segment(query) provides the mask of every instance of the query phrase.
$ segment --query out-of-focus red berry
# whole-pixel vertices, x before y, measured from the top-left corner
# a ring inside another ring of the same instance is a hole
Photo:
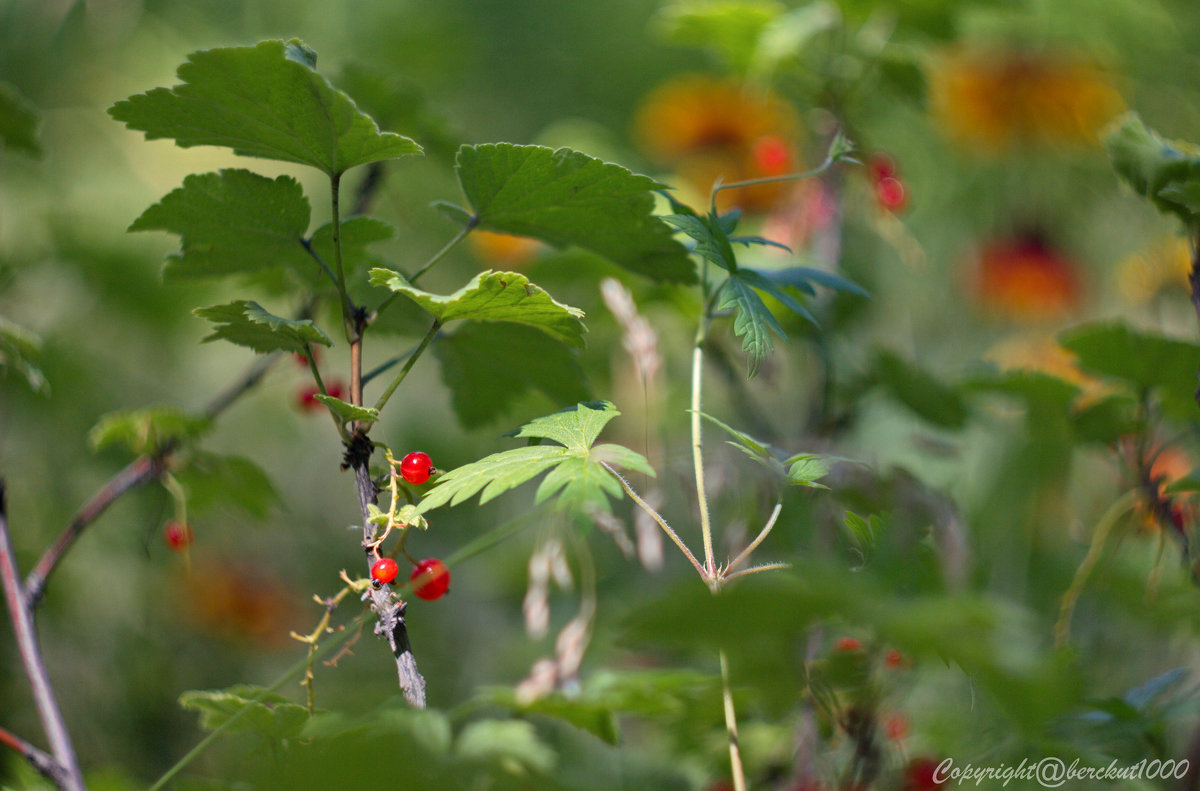
[[[841,637],[835,644],[835,650],[841,652],[856,652],[862,649],[861,641],[852,637]]]
[[[876,152],[871,154],[867,161],[867,168],[868,176],[874,184],[884,178],[895,177],[897,173],[895,162],[891,156],[884,152]]]
[[[448,592],[450,581],[449,571],[443,562],[435,558],[427,558],[420,561],[414,569],[410,577],[413,592],[421,599],[429,601],[436,600]]]
[[[937,771],[940,761],[930,757],[918,757],[910,761],[904,772],[904,791],[936,791],[945,785],[945,778],[940,778]]]
[[[899,178],[892,176],[887,176],[878,180],[875,184],[875,192],[877,201],[881,207],[894,213],[902,211],[907,204],[907,196],[904,184]]]
[[[884,730],[888,738],[896,742],[901,742],[905,740],[908,734],[908,721],[906,716],[901,713],[895,713],[888,716],[884,722]]]
[[[164,527],[164,539],[170,549],[174,551],[181,551],[186,549],[194,542],[194,535],[192,530],[189,525],[181,523],[176,520],[169,520]]]
[[[904,658],[902,653],[898,650],[893,648],[886,652],[884,660],[885,664],[888,668],[898,669],[904,666]]]
[[[777,135],[766,135],[755,141],[753,148],[753,156],[755,163],[762,174],[767,177],[786,175],[794,169],[794,162],[791,148],[786,140]]]

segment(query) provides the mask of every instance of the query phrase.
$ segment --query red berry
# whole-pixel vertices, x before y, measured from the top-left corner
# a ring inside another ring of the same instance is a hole
[[[374,563],[371,568],[371,575],[372,579],[381,584],[389,584],[395,579],[398,574],[399,568],[397,562],[390,558],[381,558]]]
[[[315,385],[301,388],[296,395],[296,402],[300,409],[307,411],[314,411],[321,408],[321,404],[315,397],[319,390]]]
[[[889,177],[896,177],[897,171],[895,163],[892,157],[888,154],[884,152],[875,152],[868,158],[867,165],[868,175],[873,183]]]
[[[856,652],[862,650],[862,644],[858,639],[851,637],[842,637],[835,643],[835,650],[842,652]]]
[[[875,183],[876,199],[881,207],[893,212],[902,211],[907,201],[906,191],[903,182],[894,176],[885,176]]]
[[[904,714],[896,713],[888,716],[884,722],[884,729],[887,737],[896,742],[900,742],[904,741],[908,734],[908,721]]]
[[[326,386],[326,393],[333,398],[343,399],[346,391],[346,387],[344,383],[338,380],[330,380]]]
[[[414,569],[410,577],[410,581],[415,595],[422,599],[430,601],[438,599],[448,591],[450,582],[450,575],[448,569],[442,561],[434,558],[428,558],[420,561]]]
[[[902,654],[899,650],[892,648],[885,655],[884,661],[886,666],[893,669],[897,669],[902,667],[904,663],[904,658]]]
[[[400,469],[402,477],[409,483],[413,485],[419,485],[426,482],[434,470],[430,457],[422,452],[411,452],[402,459]]]
[[[309,361],[307,355],[302,351],[293,353],[294,359],[297,365],[303,368],[307,368],[309,365]],[[315,363],[319,363],[320,359],[319,349],[316,347],[310,347],[314,364]]]
[[[194,540],[194,535],[189,525],[181,523],[176,520],[169,520],[164,527],[164,538],[169,548],[174,551],[182,551],[192,544]]]

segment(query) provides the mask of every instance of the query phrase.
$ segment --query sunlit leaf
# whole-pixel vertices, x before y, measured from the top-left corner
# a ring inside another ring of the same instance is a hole
[[[198,513],[226,504],[234,506],[259,519],[265,518],[273,508],[281,504],[281,497],[267,473],[253,460],[240,456],[193,452],[186,466],[179,468],[174,474],[186,491],[189,512]]]
[[[42,372],[36,363],[41,353],[42,341],[35,333],[0,316],[0,378],[4,378],[11,372],[21,376],[33,391],[44,394],[49,392],[49,386]]]
[[[526,276],[513,272],[484,271],[475,276],[472,280],[453,294],[442,296],[420,290],[411,285],[403,276],[389,269],[378,268],[371,271],[371,283],[402,294],[445,324],[454,320],[467,320],[513,322],[537,328],[557,339],[575,346],[583,346],[585,327],[582,321],[584,315],[581,310],[558,302],[542,289],[530,282]]]
[[[379,410],[372,408],[358,406],[328,395],[318,393],[313,396],[328,408],[343,422],[376,422],[379,418]]]
[[[458,758],[471,762],[505,765],[518,764],[525,770],[543,774],[552,772],[557,762],[557,754],[539,739],[531,723],[517,720],[480,720],[468,724],[459,735],[454,747]]]
[[[152,407],[148,408],[115,412],[104,415],[90,431],[89,440],[93,448],[98,450],[114,445],[124,445],[135,454],[156,453],[175,443],[196,438],[211,430],[212,420],[207,416],[188,413],[173,407]]]
[[[768,0],[724,0],[720,2],[688,2],[669,6],[660,13],[660,23],[669,41],[676,45],[696,47],[716,51],[736,72],[745,73],[756,58],[760,36],[784,10],[782,6]]]
[[[379,130],[374,120],[359,110],[352,100],[315,71],[316,54],[301,42],[270,40],[251,47],[220,48],[193,52],[177,71],[182,83],[171,88],[157,88],[116,103],[109,110],[110,115],[133,129],[145,132],[147,139],[172,138],[181,147],[204,145],[230,147],[238,154],[310,165],[335,176],[356,165],[421,153],[420,147],[407,137]]]
[[[578,246],[596,253],[624,267],[657,280],[694,283],[694,268],[683,247],[673,239],[671,229],[653,214],[653,191],[664,186],[649,178],[575,151],[504,143],[461,147],[457,159],[457,173],[479,228],[540,239],[556,247]]]

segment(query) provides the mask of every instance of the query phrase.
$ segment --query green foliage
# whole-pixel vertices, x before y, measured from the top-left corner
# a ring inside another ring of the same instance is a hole
[[[245,170],[227,169],[219,172],[185,177],[183,185],[149,208],[129,226],[130,231],[162,230],[181,236],[181,253],[169,257],[164,267],[166,278],[218,276],[249,272],[275,266],[287,266],[297,269],[313,266],[300,243],[309,225],[311,209],[299,183],[291,177],[281,176],[273,180]]]
[[[1200,368],[1200,344],[1133,329],[1121,322],[1086,325],[1065,332],[1059,339],[1063,347],[1075,353],[1080,367],[1101,377],[1122,380],[1135,396],[1151,392],[1161,401],[1162,407],[1168,414],[1183,420],[1194,419],[1197,412],[1196,398],[1197,372]]]
[[[1180,141],[1168,141],[1146,126],[1136,114],[1130,113],[1115,123],[1105,138],[1105,145],[1116,171],[1136,192],[1149,200],[1161,212],[1179,217],[1193,234],[1200,228],[1200,147]]]
[[[442,379],[451,388],[451,402],[456,415],[465,427],[478,427],[503,414],[522,395],[531,390],[540,391],[557,404],[576,403],[589,397],[588,386],[579,362],[564,345],[543,332],[518,324],[469,323],[438,342],[433,351],[441,366]]]
[[[737,0],[733,2],[684,3],[667,7],[660,15],[661,24],[670,42],[679,45],[714,49],[738,73],[748,72],[757,54],[758,42],[763,33],[783,10],[779,4],[765,0]]]
[[[204,341],[223,340],[261,352],[281,350],[295,353],[302,352],[313,344],[331,346],[332,342],[325,333],[310,320],[294,320],[272,315],[254,301],[238,300],[227,304],[194,309],[195,314],[216,324],[216,328]]]
[[[183,83],[172,88],[158,88],[117,103],[108,110],[112,117],[133,129],[145,132],[147,139],[172,138],[181,147],[204,145],[230,147],[238,154],[310,165],[336,178],[353,166],[422,153],[416,142],[391,132],[384,132],[346,96],[315,71],[316,53],[295,39],[291,42],[265,41],[255,46],[205,50],[192,53],[177,73]]]
[[[962,429],[969,415],[967,406],[957,391],[952,387],[941,382],[928,372],[913,364],[904,360],[894,352],[882,350],[877,353],[872,370],[871,378],[887,391],[895,399],[932,424],[951,429]]]
[[[727,441],[728,444],[740,450],[766,468],[777,477],[795,485],[813,488],[828,488],[815,482],[829,473],[829,465],[820,455],[814,454],[800,453],[781,460],[769,444],[756,439],[747,433],[733,428],[716,418],[705,413],[699,413],[708,421],[734,437],[734,441]]]
[[[0,81],[0,140],[6,148],[22,151],[34,156],[41,156],[42,150],[37,134],[40,119],[35,109],[20,94],[15,87],[6,82]]]
[[[268,475],[257,463],[243,456],[214,454],[194,451],[186,466],[173,473],[186,491],[189,511],[196,513],[226,505],[231,505],[258,519],[265,519],[274,508],[282,504],[280,494]]]
[[[323,404],[344,423],[356,421],[369,423],[379,420],[379,411],[374,408],[368,408],[354,405],[337,398],[319,392],[314,397]]]
[[[41,353],[42,341],[35,333],[0,316],[0,377],[7,377],[10,372],[20,375],[33,391],[40,393],[49,393],[49,385],[44,375],[36,363]]]
[[[608,508],[606,494],[620,498],[622,491],[619,484],[601,464],[605,463],[653,475],[654,471],[640,454],[620,446],[609,444],[594,445],[599,433],[610,420],[620,414],[612,404],[605,402],[589,402],[528,422],[512,435],[519,438],[547,439],[561,444],[556,446],[536,445],[500,452],[447,472],[419,504],[417,513],[423,513],[446,504],[457,505],[479,493],[482,504],[546,471],[550,471],[539,486],[535,500],[540,503],[556,495],[558,508],[577,509],[588,507]]]
[[[99,450],[115,445],[122,445],[135,454],[156,454],[176,444],[197,438],[207,433],[212,428],[212,419],[206,416],[188,413],[173,407],[151,407],[143,409],[119,411],[103,415],[89,433],[89,440],[94,450]]]
[[[444,324],[456,320],[514,322],[537,328],[562,342],[577,346],[584,346],[583,334],[585,330],[582,311],[558,302],[520,273],[487,271],[481,272],[459,290],[447,296],[436,295],[414,288],[400,273],[380,268],[371,270],[371,283],[402,294]]]
[[[671,238],[670,230],[653,214],[654,202],[652,192],[664,185],[616,165],[571,150],[506,144],[463,146],[457,156],[457,172],[464,193],[475,214],[468,221],[484,229],[540,239],[557,247],[577,246],[594,252],[630,270],[657,280],[687,283],[696,279],[684,249]]]
[[[298,735],[309,719],[309,712],[302,706],[296,705],[284,697],[261,688],[247,685],[237,685],[223,690],[201,691],[197,690],[185,692],[180,698],[180,703],[184,708],[200,713],[200,725],[207,730],[221,729],[231,733],[252,733],[271,741],[293,738]]]

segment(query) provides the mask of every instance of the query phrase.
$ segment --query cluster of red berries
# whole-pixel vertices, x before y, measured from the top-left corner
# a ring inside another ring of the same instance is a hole
[[[432,601],[440,598],[449,591],[450,577],[448,569],[441,560],[434,558],[426,558],[416,564],[410,576],[410,581],[414,594],[423,600]],[[395,580],[399,572],[398,562],[390,558],[380,558],[371,567],[371,579],[379,584],[389,584]]]
[[[314,412],[319,410],[324,406],[315,397],[322,391],[313,383],[301,388],[296,392],[296,404],[303,412]],[[343,399],[347,391],[347,387],[342,380],[331,378],[325,380],[326,394],[334,398]],[[293,356],[298,365],[305,368],[309,367],[308,357],[304,353],[298,352]],[[313,347],[312,352],[314,365],[318,360],[318,350]]]
[[[907,194],[904,182],[900,179],[895,161],[891,156],[883,152],[877,152],[868,157],[867,172],[872,184],[877,204],[883,209],[893,213],[900,213],[907,205]]]

